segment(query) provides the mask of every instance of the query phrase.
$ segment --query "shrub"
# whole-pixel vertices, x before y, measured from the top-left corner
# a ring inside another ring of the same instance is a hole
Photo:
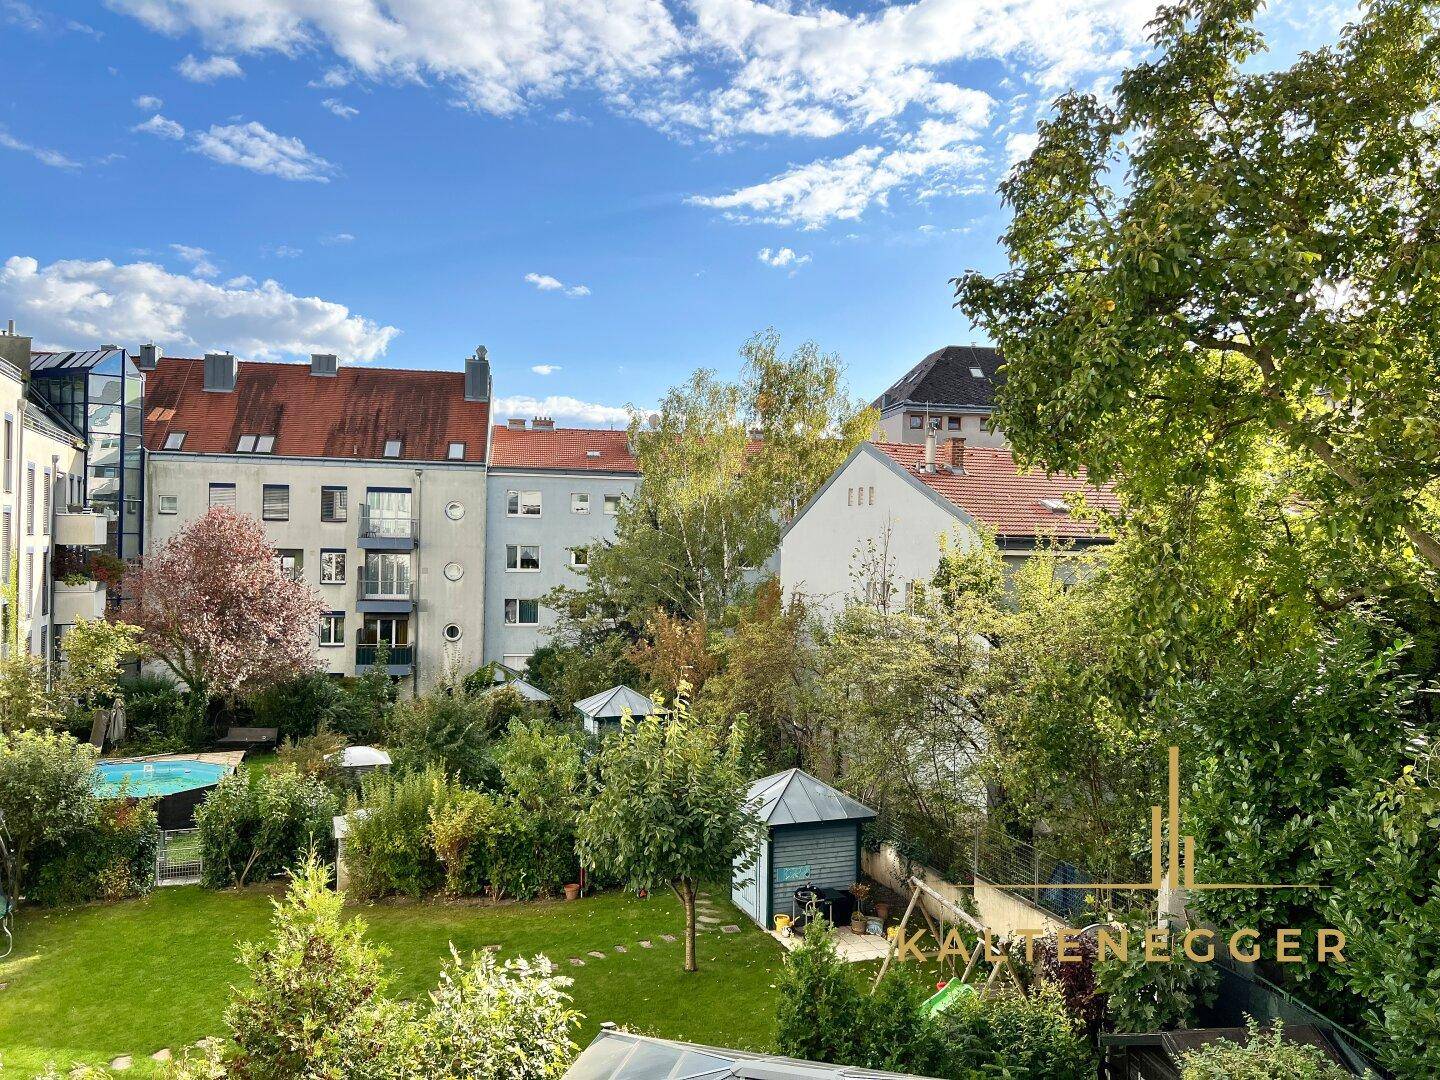
[[[492,857],[493,882],[501,892],[526,897],[553,890],[578,877],[579,864],[576,849],[576,828],[583,774],[580,738],[542,723],[521,723],[494,746],[493,757],[503,778],[508,808],[500,815],[511,823]]]
[[[22,881],[31,858],[45,849],[60,851],[69,840],[95,825],[99,815],[99,803],[93,792],[96,750],[67,734],[38,731],[18,731],[0,735],[0,808],[10,832]]]
[[[1276,1077],[1288,1080],[1347,1080],[1353,1074],[1331,1061],[1318,1046],[1283,1041],[1283,1023],[1277,1019],[1272,1028],[1263,1031],[1252,1017],[1247,1024],[1248,1035],[1244,1044],[1222,1039],[1187,1052],[1180,1058],[1181,1080],[1271,1080]]]
[[[195,709],[172,679],[152,675],[140,675],[120,680],[118,693],[124,704],[127,730],[126,741],[128,753],[160,753],[184,750],[199,744]]]
[[[329,852],[337,801],[320,782],[283,767],[263,773],[242,771],[223,778],[195,813],[203,860],[202,884],[214,889],[263,880],[299,863],[311,849]]]
[[[1107,996],[1098,989],[1094,967],[1098,951],[1097,938],[1092,934],[1085,934],[1067,946],[1067,952],[1081,956],[1080,960],[1059,961],[1056,936],[1050,934],[1038,939],[1035,944],[1034,974],[1058,989],[1069,1015],[1092,1037],[1097,1033],[1106,1013]]]
[[[331,711],[331,724],[357,744],[368,744],[377,740],[386,728],[396,700],[395,684],[382,665],[377,663],[356,678],[341,680],[337,686],[337,699]]]
[[[395,707],[386,725],[385,740],[398,771],[421,771],[433,767],[459,779],[466,786],[487,788],[497,786],[499,778],[489,752],[494,717],[485,696],[474,697],[448,687],[440,687],[420,697],[406,700]]]
[[[346,745],[345,737],[332,731],[322,722],[316,734],[286,741],[277,751],[277,762],[282,767],[288,767],[303,777],[316,780],[332,791],[339,791],[346,785],[339,757]]]
[[[282,738],[297,739],[316,734],[322,724],[328,723],[341,698],[341,693],[330,676],[321,672],[309,672],[290,679],[272,684],[250,696],[248,703],[257,726],[277,728]]]
[[[1090,1080],[1095,1074],[1096,1062],[1088,1044],[1074,1028],[1058,990],[1043,982],[1031,995],[1007,994],[990,996],[968,995],[958,997],[936,1020],[946,1049],[945,1076],[997,1075],[1016,1080]]]
[[[445,890],[453,896],[477,893],[483,888],[489,874],[488,847],[485,838],[496,811],[496,799],[491,795],[471,789],[460,789],[443,798],[437,795],[430,808],[430,839],[438,858],[445,869]]]
[[[153,805],[148,801],[128,799],[101,800],[95,820],[70,836],[62,845],[44,848],[35,856],[26,897],[40,904],[76,904],[99,900],[111,901],[148,894],[155,886],[157,848],[160,832]]]
[[[1169,963],[1146,962],[1143,948],[1136,947],[1148,927],[1144,919],[1137,916],[1129,921],[1130,948],[1126,960],[1111,954],[1094,966],[1097,988],[1106,995],[1110,1023],[1116,1031],[1124,1033],[1151,1032],[1195,1025],[1201,1008],[1213,1004],[1221,975],[1217,965],[1192,960],[1182,951],[1175,951]]]
[[[351,893],[359,899],[373,899],[396,893],[417,897],[438,888],[446,874],[433,843],[430,827],[432,811],[441,813],[454,794],[451,783],[440,770],[434,768],[417,772],[389,774],[374,771],[362,779],[363,814],[353,814],[344,849]]]

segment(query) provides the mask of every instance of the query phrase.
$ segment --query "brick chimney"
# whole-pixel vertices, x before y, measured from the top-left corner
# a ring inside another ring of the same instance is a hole
[[[512,430],[525,430],[528,422],[522,417],[512,417],[507,419],[507,427]]]
[[[554,418],[535,416],[531,423],[531,430],[548,431],[553,431],[555,426]]]
[[[946,463],[956,472],[965,473],[965,456],[966,438],[957,436],[949,439],[947,443]]]

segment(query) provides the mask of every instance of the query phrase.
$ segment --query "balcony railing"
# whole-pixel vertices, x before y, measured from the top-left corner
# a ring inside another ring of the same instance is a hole
[[[361,574],[357,581],[357,599],[361,601],[371,600],[382,601],[413,601],[415,589],[413,581],[408,581],[369,576]]]
[[[407,667],[413,665],[414,653],[414,645],[390,645],[388,649],[388,658],[387,662],[390,667]],[[374,666],[380,646],[371,644],[356,644],[356,668]]]
[[[406,514],[376,509],[363,504],[360,509],[359,536],[362,539],[395,540],[414,540],[418,538],[418,520]]]

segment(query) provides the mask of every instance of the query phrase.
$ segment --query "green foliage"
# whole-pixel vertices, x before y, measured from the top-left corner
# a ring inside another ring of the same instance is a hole
[[[1114,1030],[1124,1033],[1152,1032],[1194,1026],[1201,1008],[1214,1003],[1221,975],[1215,964],[1191,960],[1182,949],[1172,950],[1170,962],[1150,962],[1145,959],[1144,936],[1149,925],[1141,915],[1128,920],[1129,946],[1125,960],[1111,954],[1094,964],[1095,985],[1106,997],[1110,1024]]]
[[[283,681],[271,683],[249,697],[248,701],[256,726],[277,728],[282,738],[297,739],[315,735],[321,726],[328,723],[340,704],[343,697],[333,678],[322,672],[308,672]]]
[[[155,885],[156,857],[160,833],[155,811],[148,801],[111,799],[100,801],[93,821],[69,835],[63,844],[43,847],[32,860],[30,881],[26,889],[27,899],[40,904],[70,905],[98,900],[111,901],[148,894]]]
[[[1184,1053],[1180,1060],[1181,1080],[1304,1080],[1348,1080],[1352,1073],[1332,1061],[1319,1046],[1285,1041],[1283,1037],[1283,1023],[1277,1020],[1272,1028],[1264,1029],[1252,1017],[1247,1024],[1247,1037],[1244,1044],[1222,1039]]]
[[[573,704],[602,689],[618,685],[637,685],[641,675],[629,658],[629,649],[638,630],[624,632],[613,629],[608,623],[596,628],[592,616],[576,620],[573,610],[588,607],[594,598],[592,593],[572,590],[553,590],[544,599],[545,606],[557,613],[557,621],[547,640],[533,652],[527,665],[527,680],[551,696],[554,713],[561,718],[574,717]]]
[[[350,813],[350,830],[345,842],[345,857],[349,876],[348,889],[355,898],[369,900],[397,893],[416,898],[439,888],[446,871],[431,840],[431,816],[443,814],[454,793],[454,785],[439,768],[433,768],[401,773],[371,772],[361,779],[363,814]]]
[[[1095,1075],[1096,1065],[1092,1051],[1067,1014],[1062,997],[1054,988],[1043,983],[1028,995],[960,995],[936,1021],[947,1055],[946,1076],[1002,1076],[1016,1080],[1088,1080]]]
[[[57,851],[96,825],[100,806],[93,793],[94,767],[98,755],[94,748],[62,733],[22,730],[0,734],[0,810],[4,815],[22,880],[32,859],[46,851]]]
[[[386,673],[387,647],[382,642],[377,648],[376,662],[356,678],[341,680],[337,688],[338,695],[330,710],[330,722],[334,728],[347,736],[355,744],[369,744],[375,742],[386,728],[397,698],[394,680]]]
[[[196,711],[171,678],[142,674],[119,679],[116,692],[124,704],[126,719],[126,752],[132,754],[161,753],[178,751],[197,746],[195,727]]]
[[[385,727],[384,742],[389,749],[397,771],[422,771],[428,768],[437,768],[455,777],[468,786],[491,787],[498,780],[490,753],[490,743],[505,720],[504,702],[516,693],[509,690],[498,696],[493,692],[473,697],[458,686],[441,685],[421,696],[400,702],[392,711]]]
[[[13,649],[0,659],[0,732],[12,732],[21,730],[46,728],[59,724],[64,718],[62,709],[54,697],[46,688],[46,672],[43,658]]]
[[[497,798],[489,793],[464,788],[437,793],[430,806],[430,840],[437,857],[445,869],[445,891],[453,896],[480,893],[490,873],[485,839],[493,827],[497,811]]]
[[[322,721],[313,735],[289,739],[277,750],[277,761],[280,767],[287,768],[303,777],[316,780],[332,791],[339,791],[347,785],[340,762],[340,756],[346,745],[345,737],[333,731]]]
[[[335,797],[317,780],[303,777],[288,767],[262,771],[242,770],[223,778],[197,810],[195,816],[203,859],[203,884],[214,889],[262,881],[296,865],[308,851],[328,851],[332,845],[333,819],[336,809]]]
[[[56,692],[59,699],[83,714],[111,703],[117,692],[124,665],[142,654],[140,628],[121,621],[83,619],[66,630],[61,640],[61,661],[56,680]]]
[[[620,733],[608,738],[596,762],[600,788],[579,817],[578,850],[583,864],[634,889],[673,888],[686,909],[685,970],[696,971],[694,901],[699,882],[748,870],[761,835],[761,825],[747,805],[743,727],[736,725],[726,733],[694,719],[682,695],[669,716],[622,721]]]

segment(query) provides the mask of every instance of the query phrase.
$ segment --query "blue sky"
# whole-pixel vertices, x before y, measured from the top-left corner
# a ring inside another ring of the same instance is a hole
[[[810,337],[845,358],[855,392],[873,396],[931,349],[979,339],[950,303],[949,278],[970,267],[997,270],[1003,217],[993,187],[1054,96],[1068,86],[1103,87],[1140,51],[1152,5],[1134,0],[918,0],[890,5],[637,0],[390,0],[112,0],[108,5],[0,0],[0,313],[49,346],[160,343],[173,355],[227,347],[243,357],[289,359],[329,350],[352,362],[453,369],[480,342],[490,349],[501,413],[544,410],[564,423],[614,423],[627,402],[645,406],[698,365],[733,372],[742,341],[771,325],[791,344]],[[1264,17],[1276,61],[1333,36],[1344,9],[1287,0]]]

